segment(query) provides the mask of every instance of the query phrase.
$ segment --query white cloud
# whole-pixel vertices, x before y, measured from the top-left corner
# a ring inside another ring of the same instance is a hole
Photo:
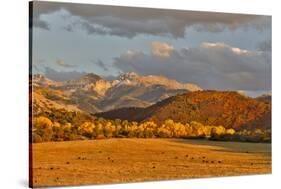
[[[125,53],[124,52],[121,56],[128,59],[136,59],[138,57],[143,55],[143,52],[142,51],[134,50],[129,49],[129,51],[128,49]]]
[[[238,48],[237,47],[233,47],[232,49],[231,47],[232,52],[240,55],[243,54],[250,54],[251,52],[247,50]]]
[[[200,46],[203,48],[225,48],[226,46],[224,43],[220,42],[213,43],[207,42],[203,42]]]
[[[173,51],[174,49],[175,48],[171,45],[167,43],[156,41],[155,41],[151,43],[151,52],[154,56],[163,57],[169,57]]]
[[[59,59],[55,62],[59,65],[62,66],[66,65],[65,64],[65,62],[63,60]]]
[[[200,48],[215,49],[223,49],[231,51],[236,54],[239,55],[245,55],[249,54],[248,55],[252,54],[252,52],[248,50],[243,49],[236,47],[231,47],[231,46],[226,44],[222,42],[211,43],[207,42],[203,42],[200,46],[202,47]]]

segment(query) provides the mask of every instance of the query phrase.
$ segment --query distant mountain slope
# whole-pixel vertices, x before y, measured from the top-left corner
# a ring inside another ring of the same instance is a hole
[[[141,76],[135,73],[131,72],[120,75],[117,79],[110,81],[92,73],[87,74],[78,79],[62,81],[54,81],[49,79],[42,75],[34,75],[32,84],[34,93],[37,93],[41,90],[45,91],[49,89],[48,95],[43,95],[45,99],[53,103],[60,104],[61,106],[70,107],[90,113],[96,113],[96,112],[112,110],[117,108],[130,107],[147,107],[157,102],[172,96],[192,91],[203,90],[195,84],[187,83],[180,83],[174,80],[169,79],[162,76],[155,76],[151,75],[147,76]],[[67,101],[62,101],[61,99],[53,98],[52,97],[59,93],[69,100]]]
[[[161,86],[165,86],[166,88],[173,89],[185,89],[189,91],[193,91],[202,90],[200,87],[194,84],[190,83],[181,83],[175,80],[166,78],[167,77],[154,75],[141,76],[133,72],[130,72],[120,75],[118,79],[113,82],[117,82],[119,84],[132,84],[130,85],[137,84],[141,84],[145,86],[150,86],[154,85]]]
[[[260,96],[259,96],[255,98],[256,100],[267,103],[271,103],[272,99],[272,98],[271,94],[265,94]]]
[[[97,114],[95,115],[98,116],[110,119],[126,119],[130,121],[137,121],[152,120],[158,123],[162,123],[167,119],[172,119],[177,122],[188,123],[192,121],[197,121],[202,123],[205,125],[222,125],[227,128],[234,128],[236,129],[244,127],[251,128],[271,128],[271,105],[263,102],[260,102],[252,98],[243,96],[236,92],[203,91],[197,91],[171,97],[146,108],[125,108]]]
[[[64,109],[70,111],[82,112],[82,111],[79,107],[74,104],[71,103],[70,99],[61,92],[59,91],[46,88],[38,88],[34,90],[33,91],[32,96],[32,100],[33,106],[32,104],[33,115],[36,115],[45,112],[49,112],[53,109]]]

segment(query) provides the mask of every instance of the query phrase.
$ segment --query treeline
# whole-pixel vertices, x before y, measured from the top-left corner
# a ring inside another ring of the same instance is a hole
[[[238,131],[233,135],[224,135],[210,138],[213,140],[228,141],[233,141],[250,142],[264,142],[268,143],[271,142],[271,135],[272,137],[271,129],[258,129],[250,130],[245,129]]]
[[[237,132],[233,129],[227,129],[222,126],[216,126],[206,125],[193,121],[188,124],[184,124],[168,119],[163,124],[159,125],[152,121],[147,121],[140,123],[117,119],[115,120],[106,120],[102,118],[94,118],[83,122],[76,120],[74,114],[74,124],[66,121],[60,122],[56,121],[55,116],[53,121],[45,116],[41,116],[33,118],[32,133],[32,140],[35,144],[37,142],[58,141],[81,140],[94,139],[117,138],[208,138],[214,140],[226,140],[249,141],[249,137],[254,142],[264,141],[265,137],[264,132],[257,130],[256,133],[248,131],[241,131]],[[255,137],[259,135],[259,138]]]
[[[152,121],[147,121],[140,123],[134,122],[130,122],[126,120],[122,121],[118,119],[114,120],[106,120],[102,118],[94,119],[91,121],[86,121],[78,125],[73,125],[68,122],[60,123],[55,121],[51,121],[49,118],[42,116],[33,118],[33,142],[60,141],[87,139],[119,138],[125,138],[123,137],[134,138],[194,138],[215,137],[225,135],[231,135],[235,134],[235,129],[226,129],[222,126],[209,126],[203,125],[197,122],[192,122],[189,124],[182,124],[169,119],[162,124],[158,125]]]
[[[183,124],[169,119],[160,124],[158,124],[152,121],[136,122],[130,122],[126,120],[114,119],[116,120],[111,120],[100,118],[87,114],[79,112],[70,112],[63,109],[53,109],[50,111],[35,115],[32,119],[32,142],[62,141],[95,139],[112,138],[207,138],[211,140],[237,141],[260,142],[271,142],[271,129],[263,130],[259,129],[251,130],[240,130],[228,129],[220,125],[204,125],[198,122],[192,121],[189,123]]]

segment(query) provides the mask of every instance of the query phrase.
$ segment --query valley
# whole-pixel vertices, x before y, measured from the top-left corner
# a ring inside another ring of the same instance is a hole
[[[271,96],[266,95],[256,98],[252,98],[241,94],[235,91],[222,91],[204,90],[193,84],[184,84],[159,76],[140,76],[134,73],[126,73],[111,81],[107,81],[94,74],[88,74],[76,80],[54,81],[39,75],[34,76],[32,94],[32,118],[31,169],[32,175],[31,185],[35,187],[101,184],[163,180],[258,174],[271,174]]]
[[[32,156],[33,186],[36,187],[78,185],[118,183],[125,182],[134,182],[177,179],[200,178],[223,176],[247,175],[260,174],[271,174],[271,144],[255,143],[223,142],[200,140],[166,139],[106,139],[104,140],[78,141],[62,142],[53,142],[32,144],[33,155]]]

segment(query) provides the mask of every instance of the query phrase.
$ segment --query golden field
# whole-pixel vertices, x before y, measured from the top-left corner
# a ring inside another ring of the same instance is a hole
[[[103,140],[71,141],[67,142],[52,142],[32,144],[32,164],[33,178],[32,183],[34,187],[49,186],[78,185],[115,183],[178,179],[196,178],[222,176],[246,175],[251,174],[267,174],[271,173],[271,144],[267,143],[255,143],[223,142],[200,140],[172,139],[105,139]]]

